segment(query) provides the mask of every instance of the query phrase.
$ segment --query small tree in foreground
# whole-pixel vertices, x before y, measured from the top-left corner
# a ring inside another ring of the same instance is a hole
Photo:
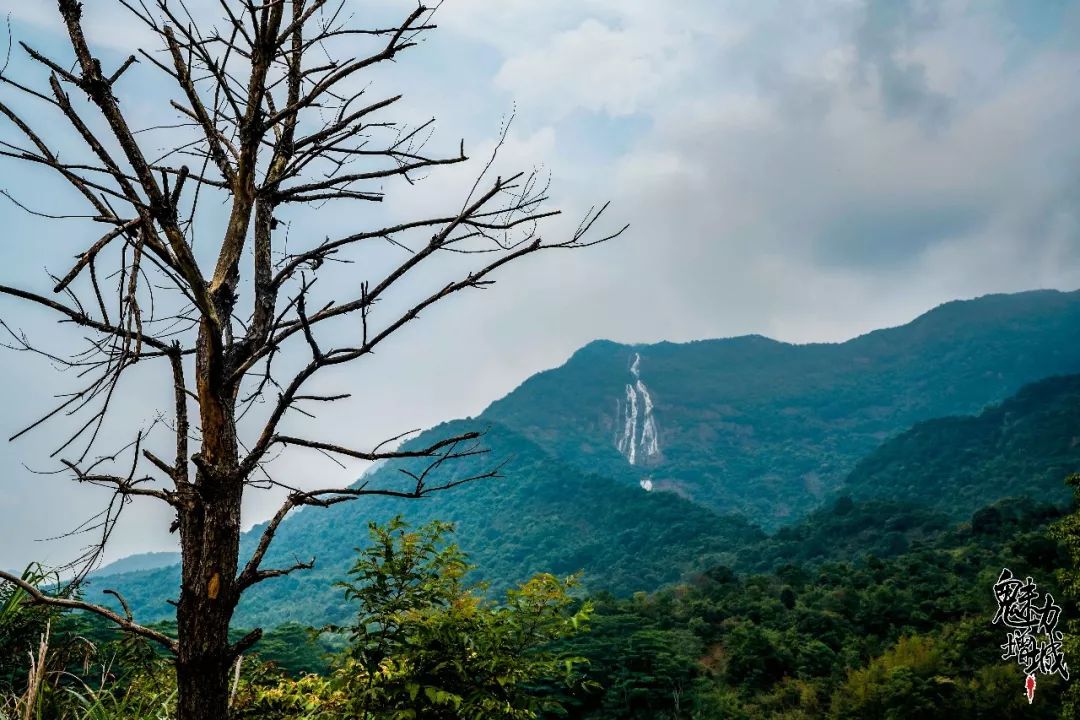
[[[23,433],[50,421],[73,423],[53,454],[76,481],[109,488],[113,499],[90,526],[101,534],[81,566],[92,567],[122,508],[134,498],[170,505],[183,554],[176,638],[137,623],[130,614],[47,593],[13,575],[0,573],[38,603],[93,611],[175,654],[179,720],[228,717],[229,672],[237,657],[259,639],[259,630],[232,644],[227,633],[241,593],[257,583],[311,566],[310,560],[267,569],[262,562],[284,517],[301,505],[327,506],[371,493],[418,498],[474,478],[432,485],[428,471],[411,475],[408,485],[383,488],[357,486],[302,490],[297,478],[275,476],[268,459],[290,448],[310,448],[342,460],[429,457],[431,467],[481,451],[472,432],[407,452],[336,445],[283,424],[288,413],[300,428],[317,405],[347,400],[348,392],[312,386],[312,378],[367,357],[427,309],[460,291],[488,287],[498,269],[542,250],[586,247],[619,234],[589,234],[604,209],[590,211],[566,238],[545,239],[539,224],[557,212],[546,207],[546,185],[534,172],[490,177],[493,158],[459,192],[453,209],[317,238],[305,230],[314,210],[342,217],[364,217],[354,209],[380,202],[386,187],[411,187],[418,175],[465,161],[464,147],[445,155],[426,151],[430,122],[411,127],[388,117],[401,95],[371,97],[370,71],[397,59],[433,27],[429,8],[417,6],[404,19],[381,26],[357,27],[355,18],[372,14],[362,3],[345,0],[231,0],[215,3],[117,0],[108,10],[136,23],[151,42],[125,59],[99,55],[84,32],[82,3],[60,0],[58,17],[71,51],[55,58],[23,43],[22,50],[41,74],[37,80],[12,77],[7,64],[0,71],[0,115],[7,121],[0,154],[58,179],[67,189],[51,200],[8,197],[44,219],[74,218],[101,229],[92,241],[73,231],[55,240],[70,243],[76,260],[50,277],[51,292],[0,284],[1,293],[44,308],[78,331],[67,354],[42,348],[12,329],[10,342],[18,349],[46,357],[86,383],[65,394]],[[173,400],[150,427],[132,428],[128,445],[96,450],[104,422],[132,367],[157,366]],[[239,558],[241,500],[249,487],[283,489],[287,498],[265,528],[250,558]],[[402,254],[391,263],[365,255],[375,243],[388,243]],[[156,114],[146,110],[159,96],[166,98]],[[81,207],[56,207],[67,198]]]
[[[466,583],[464,577],[472,568],[456,546],[445,544],[452,527],[436,522],[414,530],[398,519],[385,526],[370,525],[372,545],[361,552],[344,586],[347,597],[359,605],[355,622],[347,629],[352,645],[328,678],[309,675],[296,681],[286,680],[267,690],[254,689],[253,700],[241,713],[244,718],[396,718],[524,720],[560,710],[550,687],[561,685],[565,694],[586,684],[582,674],[584,661],[557,649],[558,642],[584,629],[592,608],[569,595],[576,582],[541,573],[507,593],[502,604],[486,598],[484,585]]]

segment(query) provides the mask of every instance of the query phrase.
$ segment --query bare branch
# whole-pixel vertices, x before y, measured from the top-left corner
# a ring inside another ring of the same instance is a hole
[[[415,480],[414,486],[406,491],[389,488],[369,488],[366,483],[357,487],[320,489],[307,491],[293,490],[264,529],[250,559],[237,579],[237,585],[241,590],[264,580],[311,567],[315,559],[307,563],[298,563],[287,568],[263,571],[260,566],[282,522],[294,508],[306,505],[326,507],[365,496],[384,496],[408,499],[418,499],[471,482],[499,477],[504,463],[492,469],[433,486],[426,484],[430,473],[447,462],[487,454],[487,450],[472,446],[464,450],[456,449],[464,442],[480,439],[482,433],[468,432],[440,441],[422,449],[379,452],[360,452],[328,444],[285,437],[276,438],[278,442],[312,448],[358,459],[372,460],[422,458],[433,458],[432,462],[420,473],[406,473]]]
[[[38,588],[16,576],[0,570],[0,581],[5,581],[14,585],[29,594],[29,602],[46,606],[74,610],[80,610],[92,613],[108,619],[125,631],[153,641],[163,646],[170,652],[175,654],[178,649],[176,641],[164,634],[152,629],[139,625],[128,618],[119,615],[105,607],[69,598],[51,596],[41,592]]]
[[[382,452],[377,451],[359,451],[328,443],[303,439],[289,436],[277,435],[273,438],[273,443],[312,448],[357,459],[372,461],[391,459],[418,458],[432,457],[440,450],[468,441],[480,438],[482,434],[478,432],[468,432],[460,435],[442,440],[428,447],[418,450],[402,451],[398,450]]]
[[[34,293],[0,284],[0,293],[32,302],[51,309],[65,316],[69,321],[104,333],[121,337],[132,337],[131,333],[126,329],[95,320],[86,315],[82,312],[74,310],[60,303]],[[164,354],[170,351],[172,346],[159,339],[139,333],[135,333],[134,337],[141,343],[160,351],[158,355]]]

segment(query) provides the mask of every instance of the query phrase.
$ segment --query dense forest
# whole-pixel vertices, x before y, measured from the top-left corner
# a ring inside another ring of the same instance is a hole
[[[1006,500],[979,510],[969,520],[951,526],[925,510],[843,498],[794,529],[746,547],[747,570],[718,564],[658,592],[621,596],[580,593],[576,579],[540,574],[493,600],[485,587],[468,581],[469,558],[451,542],[451,528],[438,522],[412,529],[400,521],[375,527],[337,593],[352,614],[342,625],[309,628],[287,623],[270,632],[238,669],[233,696],[238,717],[336,720],[349,717],[564,717],[599,720],[662,718],[788,718],[1013,717],[1021,711],[1038,718],[1068,717],[1060,679],[1040,676],[1038,701],[1029,708],[1022,692],[1023,672],[999,658],[1004,631],[990,622],[994,614],[993,586],[1002,567],[1038,579],[1040,589],[1062,600],[1065,617],[1077,618],[1076,597],[1063,592],[1059,568],[1069,565],[1060,508],[1023,499]],[[150,718],[168,707],[172,697],[165,660],[140,642],[122,638],[110,627],[76,614],[50,615],[19,604],[9,591],[0,624],[6,643],[21,642],[32,654],[47,622],[52,624],[49,655],[39,659],[68,673],[39,691],[50,718],[92,718],[91,708],[121,714],[108,717]],[[25,687],[30,669],[20,654],[7,654],[0,671],[3,692],[13,698]],[[892,529],[858,551],[851,551],[867,529],[884,524]]]

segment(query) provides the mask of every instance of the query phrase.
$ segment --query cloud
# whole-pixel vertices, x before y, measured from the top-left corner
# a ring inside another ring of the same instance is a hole
[[[869,0],[855,37],[858,60],[859,79],[865,81],[870,73],[875,74],[883,109],[887,116],[894,118],[916,116],[929,126],[936,126],[946,121],[950,108],[949,97],[929,87],[926,65],[908,56],[911,47],[920,32],[934,27],[940,20],[938,3],[917,3],[910,0]]]
[[[560,363],[579,346],[599,336],[625,342],[680,340],[758,332],[793,341],[838,340],[878,327],[902,323],[942,301],[992,292],[1080,285],[1080,138],[1073,129],[1080,112],[1080,14],[1075,3],[980,2],[973,0],[687,0],[675,4],[646,0],[451,0],[438,10],[439,32],[377,77],[379,91],[405,90],[408,117],[439,116],[441,131],[432,142],[454,150],[459,136],[481,165],[496,140],[500,119],[517,103],[519,112],[496,173],[539,166],[552,177],[552,200],[566,211],[544,233],[566,232],[592,203],[611,199],[613,220],[632,222],[631,232],[615,243],[578,253],[552,254],[504,271],[491,291],[461,296],[430,314],[361,366],[328,379],[364,401],[328,412],[320,431],[352,445],[370,445],[405,429],[477,413],[531,373]],[[293,236],[335,234],[344,228],[459,206],[479,165],[435,171],[414,187],[390,188],[386,204],[357,213],[322,211],[294,225]],[[20,506],[62,508],[44,521],[0,530],[0,566],[11,566],[45,551],[27,539],[60,530],[97,496],[17,472],[7,483]],[[49,239],[32,247],[8,242],[0,253],[7,271],[23,277],[70,260],[65,228],[34,223],[4,208],[6,229]],[[118,534],[115,554],[172,543],[156,516],[134,514]],[[47,373],[7,354],[0,355],[14,403],[31,408]],[[342,469],[296,454],[280,468],[300,483],[351,478],[360,468]],[[396,248],[372,246],[351,270],[377,271],[395,259]],[[252,494],[244,508],[250,522],[264,519],[276,500]],[[15,468],[42,448],[30,444],[0,456],[5,467]],[[127,27],[94,31],[109,46],[125,47]],[[373,11],[386,16],[414,6],[405,0],[377,0]],[[23,4],[15,17],[48,26],[32,4]],[[355,279],[345,272],[325,292],[350,292]],[[14,165],[0,165],[0,185],[12,185]],[[46,193],[46,184],[18,177],[28,192]],[[48,553],[61,557],[71,545],[51,545]]]
[[[88,40],[100,51],[130,54],[133,46],[148,46],[155,36],[143,22],[126,12],[120,12],[116,6],[93,3],[84,7],[82,24]],[[45,2],[13,3],[8,11],[10,17],[18,23],[56,35],[67,33],[55,3]],[[191,0],[187,5],[194,17],[206,17],[208,10],[215,4],[210,0]]]
[[[686,62],[678,56],[678,44],[655,37],[650,43],[632,31],[614,29],[594,19],[587,19],[575,29],[557,34],[548,45],[516,55],[505,62],[494,80],[497,87],[514,93],[528,111],[533,110],[558,119],[575,111],[602,112],[615,117],[637,112],[663,90],[673,74],[678,73]]]
[[[1037,252],[1045,238],[1023,219],[1068,211],[1068,180],[1052,157],[1075,158],[1080,142],[1065,129],[1080,108],[1080,95],[1070,84],[1080,64],[1076,49],[1039,52],[977,95],[960,93],[943,97],[950,107],[948,122],[936,115],[934,127],[926,127],[931,100],[900,107],[901,99],[879,84],[861,82],[866,56],[840,47],[785,54],[785,36],[777,33],[767,78],[751,95],[718,92],[668,102],[636,149],[621,161],[621,192],[638,198],[630,206],[647,209],[639,221],[651,230],[663,226],[669,235],[698,237],[710,230],[714,241],[698,243],[696,256],[664,253],[685,288],[703,257],[715,257],[718,266],[733,255],[776,252],[798,259],[807,275],[832,267],[891,276],[920,271],[956,274],[964,265],[922,267],[932,247],[1003,232],[1003,241]],[[943,10],[933,15],[936,44],[947,39],[951,22],[964,28],[965,14],[947,15]],[[851,22],[854,28],[882,22],[873,3]],[[931,23],[905,20],[918,28],[903,32],[914,53],[921,51],[919,31]],[[983,282],[1003,282],[1018,268],[1004,264]],[[976,53],[962,60],[977,67],[982,57]],[[857,29],[850,41],[870,43]]]

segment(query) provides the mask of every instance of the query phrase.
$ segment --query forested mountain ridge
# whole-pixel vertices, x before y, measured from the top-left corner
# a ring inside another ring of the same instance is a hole
[[[634,484],[648,477],[656,489],[675,491],[719,512],[739,512],[770,529],[805,514],[839,486],[856,462],[888,438],[923,420],[949,415],[972,414],[1015,393],[1021,386],[1048,376],[1080,371],[1080,292],[1036,291],[946,303],[903,326],[875,331],[843,343],[792,345],[758,336],[634,347],[599,340],[581,349],[562,367],[539,373],[487,409],[480,418],[502,423],[529,437],[564,462]]]
[[[238,623],[273,625],[293,620],[315,624],[343,620],[342,592],[332,584],[344,577],[358,546],[366,545],[368,522],[384,522],[402,513],[415,525],[434,519],[457,524],[456,541],[467,548],[495,592],[541,571],[565,575],[581,571],[587,588],[626,594],[643,588],[652,589],[677,581],[690,572],[716,564],[736,564],[735,551],[764,538],[763,532],[741,517],[722,517],[672,493],[650,493],[601,476],[587,475],[561,463],[512,431],[491,425],[483,440],[490,453],[450,463],[434,483],[471,475],[505,461],[502,478],[480,480],[415,501],[372,495],[329,508],[305,508],[281,525],[264,565],[272,568],[315,557],[316,568],[255,586],[243,599],[237,614]],[[99,587],[120,587],[130,605],[146,621],[165,620],[175,612],[167,600],[175,597],[180,580],[177,567],[107,577]],[[386,465],[364,477],[374,486],[399,483],[395,465]],[[428,431],[437,438],[461,432],[465,421],[454,421]],[[263,526],[255,526],[243,539],[241,557],[249,555]],[[431,444],[423,435],[409,444]]]
[[[152,552],[148,553],[142,553],[125,557],[103,566],[93,572],[92,576],[101,577],[162,568],[178,564],[180,560],[180,554],[176,552]]]
[[[864,492],[865,465],[852,478],[858,497],[878,498],[874,517],[836,513],[829,496],[846,491],[845,472],[889,438],[904,443],[902,432],[926,415],[974,413],[1006,397],[1025,382],[1080,366],[1080,293],[1035,292],[947,304],[903,327],[880,331],[841,344],[793,346],[759,337],[633,347],[598,341],[581,349],[564,367],[538,374],[475,419],[455,421],[426,431],[406,445],[422,447],[462,430],[485,429],[490,454],[446,465],[430,481],[435,484],[507,462],[502,479],[478,481],[418,502],[370,496],[328,509],[306,508],[283,523],[266,564],[276,566],[316,558],[316,569],[256,586],[240,607],[239,623],[272,625],[289,620],[316,623],[339,619],[341,595],[335,587],[372,521],[384,522],[400,512],[416,525],[434,518],[458,524],[457,541],[470,551],[482,577],[499,589],[543,570],[561,574],[583,571],[586,590],[651,591],[711,566],[767,570],[790,556],[793,562],[817,562],[871,546],[882,556],[901,551],[978,508],[1010,495],[1066,496],[1062,479],[1072,467],[1068,447],[1052,467],[1018,467],[1015,480],[986,486],[974,472],[935,485],[940,503],[946,503],[948,482],[959,501],[925,510],[915,486],[891,479],[877,483],[878,492]],[[120,588],[139,616],[149,621],[171,617],[179,579],[175,567],[109,577],[107,586]],[[1024,400],[1058,387],[1063,404],[1077,383],[1059,377],[1003,403],[1024,438],[998,440],[1000,447],[1039,440],[1045,433],[1026,430],[1071,417]],[[374,487],[400,482],[396,464],[372,469],[363,479]],[[934,452],[973,457],[983,451],[954,446],[963,436],[943,435],[932,440],[951,444]],[[783,515],[792,526],[767,539],[757,525],[774,530]],[[245,535],[243,559],[257,540],[258,526]],[[828,507],[797,522],[825,500]],[[1063,427],[1049,434],[1060,439],[1069,431]]]
[[[1017,394],[975,416],[946,417],[922,422],[887,442],[859,462],[846,481],[844,491],[861,498],[883,497],[926,505],[957,518],[965,517],[989,500],[1007,496],[1029,495],[1049,502],[1065,503],[1070,495],[1060,479],[1080,469],[1080,374],[1047,378],[1022,388]]]

